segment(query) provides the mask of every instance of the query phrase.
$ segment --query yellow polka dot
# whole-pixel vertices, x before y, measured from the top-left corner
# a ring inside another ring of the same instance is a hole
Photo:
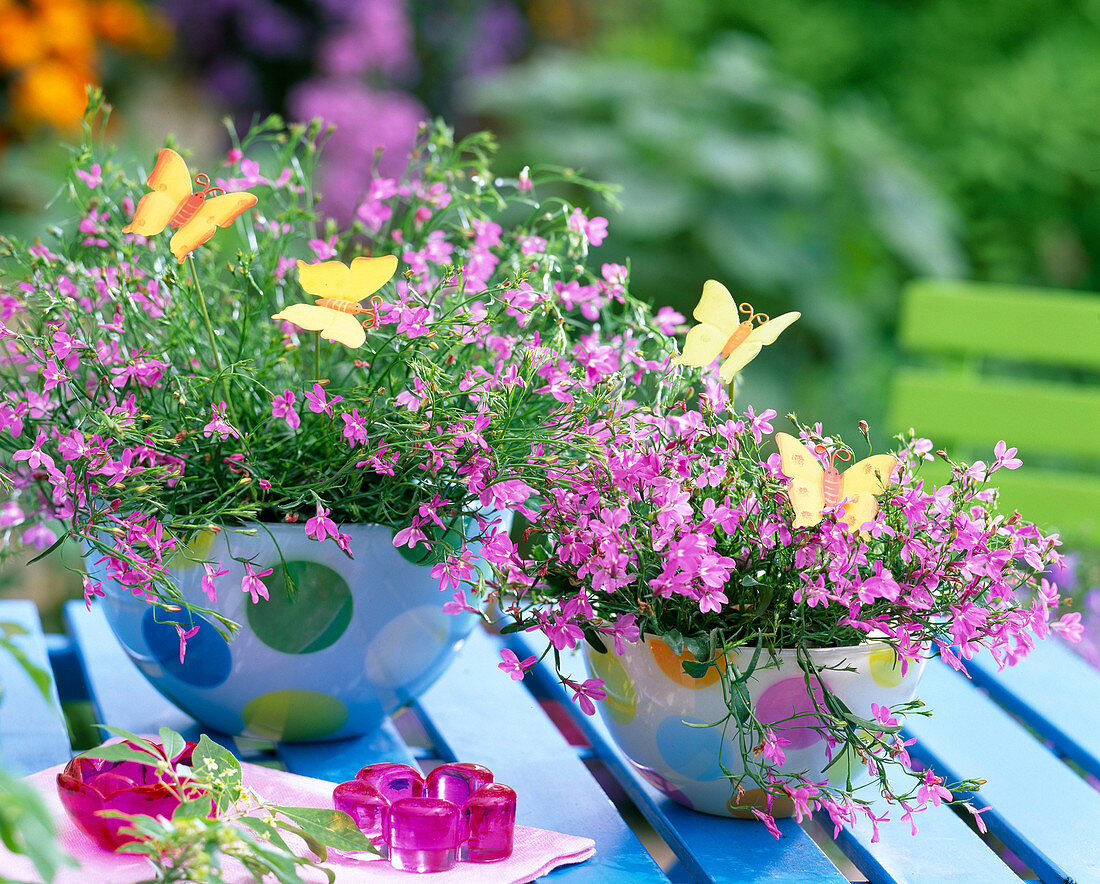
[[[902,674],[902,664],[892,648],[887,647],[876,650],[871,653],[869,659],[869,666],[871,674],[875,682],[886,687],[898,687],[907,676]]]
[[[594,676],[603,680],[607,698],[600,704],[603,710],[614,722],[625,725],[632,721],[636,712],[636,694],[631,679],[615,653],[599,653],[592,651],[589,656],[591,668]]]

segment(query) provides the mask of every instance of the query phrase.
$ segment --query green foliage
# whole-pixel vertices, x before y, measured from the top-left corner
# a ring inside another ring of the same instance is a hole
[[[672,52],[683,61],[660,69],[634,59],[633,50],[547,53],[475,87],[473,107],[493,115],[516,150],[537,158],[569,163],[622,184],[623,213],[613,218],[607,252],[631,254],[635,291],[657,305],[671,304],[687,315],[695,304],[703,280],[711,276],[725,282],[736,296],[771,314],[800,309],[804,319],[784,337],[785,358],[747,380],[741,403],[812,411],[852,422],[881,414],[890,361],[883,345],[891,331],[899,283],[912,274],[957,275],[967,270],[950,208],[918,169],[907,143],[889,133],[876,109],[858,100],[828,104],[812,89],[782,73],[764,45],[745,36],[726,32],[690,44],[691,52]],[[660,44],[676,37],[655,34],[669,22],[639,15],[640,26]]]

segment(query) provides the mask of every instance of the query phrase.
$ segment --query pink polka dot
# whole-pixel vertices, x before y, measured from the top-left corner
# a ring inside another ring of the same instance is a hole
[[[791,742],[787,748],[796,749],[804,748],[822,740],[821,735],[812,727],[820,721],[814,702],[807,691],[805,680],[801,676],[784,679],[766,689],[757,702],[755,712],[757,718],[761,723],[772,726],[775,734]],[[814,691],[818,704],[822,704],[821,689],[815,683]]]

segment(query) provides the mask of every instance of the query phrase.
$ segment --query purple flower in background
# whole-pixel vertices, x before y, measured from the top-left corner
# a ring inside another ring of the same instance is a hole
[[[328,3],[343,21],[334,33],[322,42],[319,53],[319,65],[323,71],[335,77],[348,77],[376,71],[391,78],[407,79],[415,72],[416,62],[413,50],[414,35],[402,0],[345,0],[335,3]]]
[[[319,117],[338,128],[326,146],[321,177],[324,211],[345,222],[352,218],[371,182],[376,151],[381,149],[377,172],[385,177],[400,178],[420,124],[429,113],[413,96],[397,92],[374,91],[355,81],[314,79],[299,84],[291,93],[287,102],[291,116],[301,119]]]

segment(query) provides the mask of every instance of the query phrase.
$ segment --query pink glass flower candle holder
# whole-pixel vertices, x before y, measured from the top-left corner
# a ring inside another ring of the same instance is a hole
[[[396,800],[390,807],[384,821],[384,834],[392,867],[398,870],[425,873],[447,871],[455,866],[461,841],[460,827],[461,809],[452,802],[437,798],[413,797]]]
[[[356,779],[366,783],[372,787],[389,803],[405,798],[423,796],[425,791],[425,782],[421,774],[410,766],[398,763],[378,763],[365,766],[356,775]]]
[[[494,862],[508,858],[513,850],[516,809],[516,794],[509,786],[497,783],[489,783],[476,790],[464,803],[463,814],[467,837],[462,847],[461,858],[466,861],[478,863]]]
[[[357,779],[342,783],[335,787],[333,794],[335,810],[346,812],[374,845],[385,853],[385,842],[383,836],[383,824],[385,814],[390,805],[389,801],[379,793],[377,789],[365,781]]]
[[[101,816],[101,812],[106,810],[170,818],[181,802],[180,793],[162,779],[154,767],[133,761],[114,761],[78,756],[71,760],[57,776],[57,787],[61,803],[78,828],[99,845],[110,850],[137,839],[120,831],[130,826],[128,820]],[[189,765],[196,744],[189,742],[173,762]],[[183,797],[194,798],[202,793],[195,789]]]

